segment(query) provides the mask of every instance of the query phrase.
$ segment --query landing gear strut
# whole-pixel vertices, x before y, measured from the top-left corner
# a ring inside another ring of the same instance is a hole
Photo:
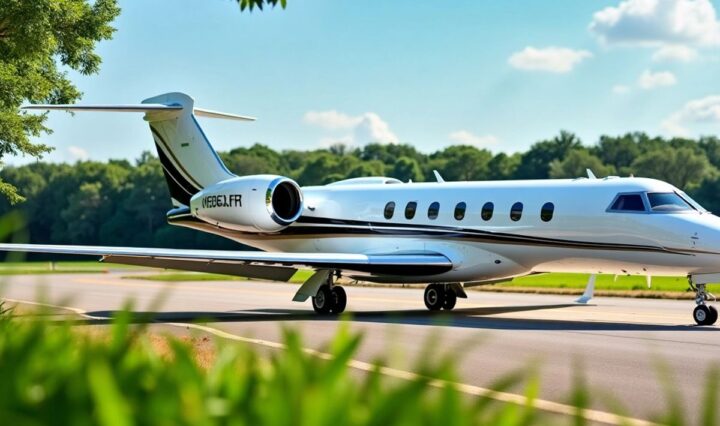
[[[714,325],[718,318],[718,310],[713,306],[707,305],[705,302],[715,297],[706,291],[706,284],[694,284],[691,276],[689,280],[690,287],[696,292],[696,307],[693,312],[693,318],[698,325]]]
[[[453,287],[447,284],[431,284],[426,287],[424,295],[424,301],[427,308],[432,311],[436,311],[442,309],[451,310],[455,307],[457,299],[457,295]]]
[[[345,310],[347,302],[347,296],[343,286],[333,285],[333,276],[331,273],[328,277],[327,283],[320,286],[316,294],[312,299],[312,306],[316,313],[323,314],[340,314]]]

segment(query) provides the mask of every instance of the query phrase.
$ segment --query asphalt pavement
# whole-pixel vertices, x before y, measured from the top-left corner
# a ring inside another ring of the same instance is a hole
[[[614,411],[620,404],[628,416],[640,419],[650,419],[667,410],[669,391],[678,393],[689,418],[697,419],[701,411],[708,368],[720,364],[720,326],[696,327],[692,320],[693,302],[649,299],[595,298],[587,305],[575,305],[573,296],[481,292],[469,291],[469,299],[460,299],[453,313],[431,313],[424,308],[421,289],[347,286],[351,330],[364,333],[363,344],[355,359],[361,365],[383,356],[395,371],[414,372],[422,357],[440,357],[451,351],[460,357],[458,381],[467,386],[468,393],[483,389],[509,373],[524,368],[536,368],[541,384],[540,398],[548,402],[548,410],[567,402],[575,379],[582,376],[592,390],[592,408],[599,412]],[[298,327],[302,332],[306,347],[321,351],[340,326],[339,318],[316,316],[309,303],[291,302],[298,285],[266,282],[222,281],[167,283],[122,278],[129,273],[29,275],[2,277],[0,295],[14,300],[35,301],[70,307],[90,317],[107,317],[130,301],[134,311],[149,313],[160,328],[165,323],[203,323],[208,331],[271,347],[282,340],[282,326]],[[522,385],[510,390],[522,395]]]

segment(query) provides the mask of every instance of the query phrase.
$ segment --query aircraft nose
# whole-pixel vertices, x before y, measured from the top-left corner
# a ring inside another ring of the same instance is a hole
[[[714,251],[720,253],[720,219],[719,217],[709,214],[703,217],[690,228],[690,244],[692,248],[696,248]]]

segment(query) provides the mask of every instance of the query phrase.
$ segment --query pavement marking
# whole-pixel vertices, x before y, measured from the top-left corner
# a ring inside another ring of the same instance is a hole
[[[612,425],[661,426],[658,424],[645,420],[592,409],[582,409],[579,413],[577,408],[569,405],[547,400],[535,398],[530,399],[524,395],[498,391],[474,385],[431,378],[412,372],[389,367],[379,366],[359,360],[349,360],[348,366],[357,370],[368,372],[378,372],[386,376],[410,381],[415,380],[429,380],[429,385],[438,388],[450,386],[465,394],[492,399],[497,401],[524,406],[529,405],[546,412],[574,417],[578,415],[588,421]],[[203,325],[189,323],[164,322],[156,324],[199,330],[224,339],[257,345],[274,349],[283,350],[287,347],[282,343],[236,335],[220,329]],[[107,320],[111,317],[90,315],[84,310],[80,308],[6,298],[1,299],[13,303],[18,303],[66,310],[84,318],[96,320]],[[332,360],[333,356],[327,353],[308,348],[303,348],[304,353],[326,360]]]

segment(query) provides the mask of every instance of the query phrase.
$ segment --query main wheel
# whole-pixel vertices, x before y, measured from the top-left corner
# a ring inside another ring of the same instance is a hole
[[[331,291],[332,295],[333,304],[331,308],[331,312],[335,314],[339,314],[345,311],[347,301],[347,296],[345,291],[343,287],[339,286],[334,286]]]
[[[712,324],[711,319],[713,319],[713,315],[711,309],[706,305],[702,304],[697,306],[696,307],[693,312],[693,316],[695,321],[698,325],[708,325]],[[714,319],[717,320],[717,312]]]
[[[710,316],[708,319],[707,325],[714,325],[718,318],[718,313],[717,309],[713,306],[708,306],[708,308],[710,312]]]
[[[447,310],[451,310],[455,307],[457,300],[457,296],[455,292],[452,288],[448,287],[447,287],[445,292],[444,297],[443,309]]]
[[[316,296],[312,297],[312,302],[313,308],[316,313],[322,314],[326,314],[331,312],[334,297],[330,288],[328,285],[322,285],[318,290]]]
[[[427,308],[432,311],[436,311],[441,309],[443,307],[445,296],[442,286],[435,284],[431,284],[426,287],[424,295],[424,302]]]

